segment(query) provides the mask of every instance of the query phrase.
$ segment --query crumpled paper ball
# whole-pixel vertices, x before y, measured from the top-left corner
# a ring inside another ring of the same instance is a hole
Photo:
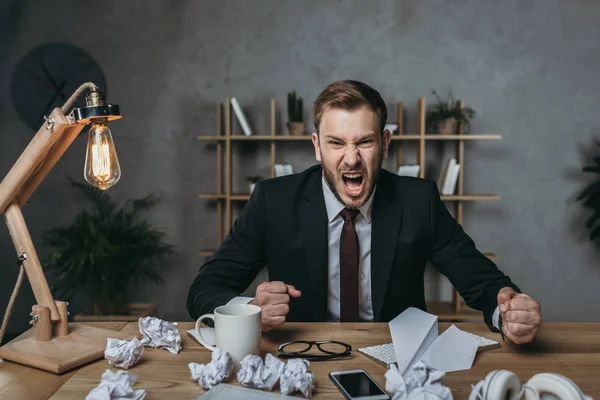
[[[191,376],[192,380],[197,381],[200,386],[205,389],[211,389],[229,377],[233,368],[233,363],[232,358],[227,351],[221,349],[217,349],[212,352],[211,362],[207,364],[200,364],[192,362],[188,364],[191,372]]]
[[[156,348],[163,348],[169,350],[171,353],[176,354],[181,350],[182,339],[177,328],[177,322],[170,323],[158,318],[149,316],[149,317],[140,318],[138,322],[140,332],[143,336],[141,343],[145,346]]]
[[[251,354],[244,357],[241,361],[241,369],[238,371],[237,376],[238,381],[244,386],[258,389],[271,391],[279,379],[285,367],[285,363],[269,353],[266,355],[264,364],[260,356]]]
[[[428,367],[423,361],[418,361],[402,377],[396,364],[392,364],[385,374],[386,381],[385,390],[393,394],[392,400],[453,400],[451,390],[447,387],[441,384],[441,379],[446,373]]]
[[[290,395],[299,390],[304,396],[306,398],[312,398],[312,391],[314,387],[314,375],[312,372],[308,372],[308,368],[310,364],[308,360],[297,358],[299,359],[290,359],[287,363],[280,380],[281,393],[285,395]]]
[[[142,356],[144,349],[143,344],[136,338],[134,338],[130,341],[111,338],[107,338],[107,346],[104,354],[109,363],[117,367],[127,369],[137,363]]]
[[[139,400],[143,400],[147,394],[145,389],[134,390],[132,387],[139,375],[129,373],[125,371],[118,371],[114,374],[111,370],[106,369],[101,378],[101,382],[96,388],[92,389],[86,397],[85,400],[124,400],[128,399]]]

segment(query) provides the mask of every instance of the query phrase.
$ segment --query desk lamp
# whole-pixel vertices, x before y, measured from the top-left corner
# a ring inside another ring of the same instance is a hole
[[[109,337],[119,339],[129,339],[134,336],[109,330],[68,322],[67,302],[54,300],[25,222],[21,209],[63,154],[86,125],[90,125],[84,175],[87,182],[103,190],[107,189],[117,183],[120,177],[120,169],[110,131],[107,126],[109,122],[121,118],[118,105],[107,104],[102,93],[95,84],[88,82],[80,86],[61,108],[56,108],[52,111],[6,176],[0,184],[0,213],[4,212],[6,222],[17,253],[17,264],[20,268],[19,277],[9,302],[0,332],[0,341],[4,335],[20,285],[26,272],[37,303],[32,308],[30,324],[34,327],[0,348],[0,358],[59,374],[102,357]],[[74,103],[86,90],[85,107],[75,108],[67,113]]]

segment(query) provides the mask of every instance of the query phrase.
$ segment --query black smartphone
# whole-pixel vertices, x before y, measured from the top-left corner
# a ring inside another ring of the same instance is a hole
[[[361,369],[354,369],[350,370],[333,371],[328,374],[330,378],[347,400],[384,400],[390,398],[386,392],[371,378],[365,370]]]

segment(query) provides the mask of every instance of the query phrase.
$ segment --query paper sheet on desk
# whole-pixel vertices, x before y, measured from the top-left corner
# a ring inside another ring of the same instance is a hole
[[[462,331],[453,324],[435,340],[427,350],[421,359],[424,363],[433,368],[445,372],[449,372],[470,369],[476,355],[479,343],[478,339]]]
[[[216,342],[214,328],[206,327],[202,327],[204,328],[200,328],[201,333],[203,337],[208,343],[209,344],[213,346],[216,346]],[[188,335],[195,339],[196,342],[200,343],[195,329],[192,329],[187,331]]]
[[[397,362],[398,372],[403,375],[416,363],[421,360],[427,365],[440,371],[447,372],[462,370],[471,368],[475,356],[480,342],[475,338],[459,329],[454,324],[442,334],[438,336],[438,329],[437,316],[428,313],[411,306],[389,322],[389,326]]]
[[[396,360],[399,372],[403,374],[415,363],[420,359],[427,349],[434,341],[438,335],[437,316],[425,312],[415,307],[409,307],[404,311],[389,322],[389,327],[396,356]]]

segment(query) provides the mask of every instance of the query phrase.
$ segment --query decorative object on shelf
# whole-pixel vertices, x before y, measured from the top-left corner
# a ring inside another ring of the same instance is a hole
[[[386,123],[384,127],[384,130],[389,130],[392,135],[397,134],[398,132],[398,124],[396,123]]]
[[[464,133],[470,132],[470,122],[476,115],[475,111],[469,107],[462,107],[454,98],[451,92],[449,92],[447,100],[442,100],[435,90],[432,92],[437,99],[437,103],[429,106],[426,114],[427,128],[431,131],[436,131],[440,134],[445,135],[452,134],[456,134],[462,129]]]
[[[288,123],[287,125],[290,135],[298,136],[306,134],[307,128],[303,118],[303,99],[297,96],[295,91],[293,91],[288,93]]]
[[[585,228],[589,233],[589,237],[590,241],[593,241],[600,237],[600,225],[597,224],[600,219],[600,179],[596,179],[587,186],[583,190],[576,199],[577,202],[582,201],[584,208],[591,209],[592,215],[587,220],[585,224]],[[598,155],[593,158],[593,165],[584,166],[581,171],[600,175],[600,155]],[[600,147],[600,141],[596,140],[595,144]]]
[[[249,183],[249,192],[251,195],[254,189],[254,188],[258,182],[264,179],[262,176],[258,175],[254,176],[247,176],[247,180]]]
[[[421,166],[417,164],[415,165],[401,165],[398,167],[397,174],[398,175],[402,176],[417,177],[419,176],[420,167]]]
[[[286,162],[287,163],[280,164],[276,164],[274,165],[275,173],[275,177],[279,177],[293,174],[293,169],[292,165]]]
[[[0,358],[53,372],[59,374],[94,360],[103,356],[108,338],[130,340],[134,335],[68,322],[68,302],[55,301],[25,221],[22,208],[50,171],[86,125],[106,124],[121,117],[119,106],[106,103],[104,96],[95,83],[85,82],[72,94],[61,108],[54,108],[49,115],[43,117],[44,121],[28,145],[0,184],[0,212],[4,212],[6,222],[17,253],[18,279],[7,306],[0,333],[0,343],[4,334],[25,274],[28,278],[37,303],[32,308],[30,324],[34,327],[0,348]],[[109,158],[116,152],[110,148],[105,152],[95,147],[89,154],[91,164],[101,168],[91,168],[89,179],[106,189],[118,182],[110,169],[115,166]],[[88,90],[84,107],[72,108],[81,95]],[[106,147],[114,146],[112,142],[105,142]]]
[[[438,189],[442,195],[452,195],[455,193],[458,177],[460,170],[460,166],[455,158],[450,158],[441,171],[437,182],[438,184]]]
[[[120,207],[106,192],[71,180],[71,185],[80,192],[91,206],[89,210],[82,210],[70,224],[52,229],[43,234],[43,246],[46,254],[44,264],[47,270],[53,272],[57,279],[51,287],[53,292],[68,300],[78,295],[91,297],[93,306],[92,315],[127,315],[128,306],[127,297],[132,284],[147,281],[162,285],[162,273],[165,269],[166,260],[175,254],[175,247],[166,241],[166,233],[156,227],[146,218],[146,214],[160,202],[160,197],[153,193],[142,198],[127,201]]]
[[[252,130],[245,116],[239,103],[235,97],[231,97],[231,104],[233,109],[245,135],[248,136],[252,135]]]

